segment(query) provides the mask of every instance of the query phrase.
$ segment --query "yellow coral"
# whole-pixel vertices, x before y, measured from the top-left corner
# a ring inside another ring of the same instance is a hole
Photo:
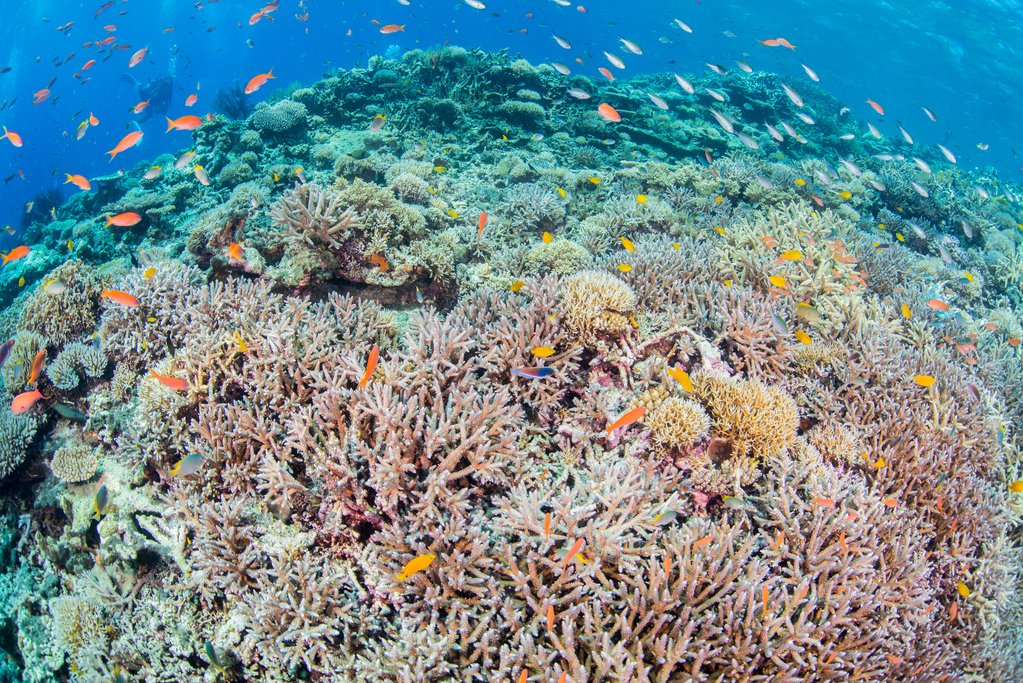
[[[644,418],[644,423],[650,428],[653,441],[664,448],[680,450],[690,446],[694,442],[707,434],[710,428],[710,418],[702,407],[694,401],[679,397],[669,397],[656,405]]]
[[[845,425],[831,421],[816,425],[806,433],[807,441],[819,451],[825,458],[842,461],[852,464],[863,464],[867,460],[863,457],[864,449],[856,433]]]
[[[583,271],[563,279],[559,293],[560,315],[567,327],[583,341],[591,340],[599,334],[618,334],[630,329],[629,316],[636,307],[636,295],[630,286],[615,276],[601,271]]]
[[[734,457],[750,454],[756,457],[767,457],[791,445],[796,439],[799,423],[799,410],[793,398],[777,387],[768,386],[757,380],[740,380],[717,377],[702,373],[694,379],[694,392],[697,398],[707,409],[712,419],[712,434],[730,442]]]

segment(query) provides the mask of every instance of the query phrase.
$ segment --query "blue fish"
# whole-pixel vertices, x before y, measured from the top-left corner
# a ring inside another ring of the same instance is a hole
[[[13,339],[4,343],[0,348],[0,367],[2,367],[8,358],[14,343]]]
[[[552,368],[539,366],[537,367],[533,367],[511,368],[511,375],[527,379],[541,379],[551,376],[554,372]]]

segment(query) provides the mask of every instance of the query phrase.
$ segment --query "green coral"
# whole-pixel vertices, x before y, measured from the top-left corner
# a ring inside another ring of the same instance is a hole
[[[79,371],[89,378],[99,378],[106,369],[108,361],[101,346],[92,343],[74,342],[66,346],[46,368],[46,373],[54,386],[63,391],[69,391],[78,386],[80,379]]]

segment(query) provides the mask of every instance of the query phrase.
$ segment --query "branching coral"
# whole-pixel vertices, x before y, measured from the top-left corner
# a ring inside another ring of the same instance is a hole
[[[583,271],[564,279],[561,283],[558,298],[558,307],[567,327],[582,340],[591,340],[601,334],[620,334],[630,328],[629,317],[636,309],[637,301],[632,288],[617,277],[602,271]]]
[[[100,462],[95,450],[86,444],[77,443],[66,445],[56,450],[50,463],[50,469],[57,478],[66,483],[78,483],[86,481],[95,475]]]
[[[92,330],[95,323],[100,290],[97,278],[92,268],[77,260],[66,262],[43,277],[43,285],[36,290],[23,309],[22,329],[38,333],[48,339],[51,344],[60,346]]]
[[[288,234],[291,239],[315,248],[323,248],[340,249],[344,244],[344,240],[351,236],[351,232],[360,226],[350,207],[344,206],[342,199],[336,192],[313,183],[306,183],[285,192],[271,208],[271,218],[279,225],[288,229]]]
[[[713,434],[727,440],[736,456],[752,455],[762,458],[771,457],[794,443],[799,425],[799,414],[797,406],[791,397],[779,388],[768,386],[757,380],[745,380],[725,379],[708,374],[700,374],[694,380],[694,391],[696,396],[706,407],[711,417]]]
[[[93,343],[74,342],[67,345],[46,368],[46,374],[55,387],[63,391],[69,391],[78,386],[80,379],[79,370],[86,376],[90,378],[98,378],[105,372],[108,361],[101,346]]]

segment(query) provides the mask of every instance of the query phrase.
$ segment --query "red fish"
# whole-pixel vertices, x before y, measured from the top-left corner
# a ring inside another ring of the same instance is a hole
[[[126,212],[114,216],[106,215],[106,226],[127,227],[131,227],[139,223],[143,219],[139,214],[132,212]]]
[[[484,229],[488,222],[488,215],[485,211],[480,214],[478,222],[478,237],[481,237]]]
[[[869,98],[865,101],[880,115],[884,116],[885,112],[884,108],[878,103]]]
[[[23,146],[23,141],[20,135],[16,132],[10,131],[3,125],[4,136],[0,136],[0,139],[6,139],[15,147],[19,148]]]
[[[138,300],[132,295],[123,291],[103,289],[101,292],[101,297],[122,305],[132,308],[135,308],[139,306]]]
[[[150,377],[157,379],[160,383],[169,388],[176,391],[186,391],[189,386],[187,381],[183,379],[171,376],[161,375],[150,369]]]
[[[117,144],[114,149],[106,152],[111,157],[110,162],[120,153],[125,151],[138,144],[143,136],[142,131],[134,131],[124,136]]]
[[[5,265],[10,262],[22,259],[30,253],[30,247],[23,245],[16,247],[7,254],[2,257],[2,262],[0,266]]]
[[[30,372],[26,384],[35,385],[45,364],[46,354],[46,349],[44,348],[38,351],[30,367]]]
[[[173,130],[191,131],[201,126],[203,122],[200,117],[192,115],[186,115],[173,120],[166,116],[167,126],[166,132]]]
[[[12,400],[11,411],[16,414],[22,413],[28,410],[38,401],[45,398],[38,389],[25,392],[18,395]]]
[[[614,107],[606,103],[601,103],[597,110],[599,115],[606,120],[610,122],[621,122],[621,116]]]
[[[358,384],[359,388],[365,388],[368,384],[371,376],[377,365],[379,358],[379,349],[378,345],[374,345],[370,352],[364,375]]]
[[[72,183],[82,190],[87,191],[91,190],[91,184],[85,177],[79,174],[66,174],[66,178],[65,184]]]
[[[90,59],[81,67],[81,71],[83,71],[87,70],[93,66],[95,65],[96,61],[95,59]]]
[[[568,564],[573,557],[580,551],[584,544],[584,539],[581,538],[575,541],[575,542],[566,554],[563,563],[563,569],[567,568]]]
[[[250,94],[260,89],[268,80],[276,78],[272,73],[272,68],[269,71],[263,74],[259,74],[250,79],[247,84],[244,91],[245,94]]]
[[[133,68],[144,60],[148,52],[148,48],[146,47],[141,49],[134,53],[130,59],[129,64],[129,68]]]
[[[36,105],[44,101],[48,98],[50,94],[50,90],[48,89],[42,89],[33,94],[34,99],[32,104]]]
[[[639,406],[630,410],[617,419],[614,423],[607,427],[607,433],[609,437],[616,429],[630,426],[642,418],[646,412],[646,406]]]

